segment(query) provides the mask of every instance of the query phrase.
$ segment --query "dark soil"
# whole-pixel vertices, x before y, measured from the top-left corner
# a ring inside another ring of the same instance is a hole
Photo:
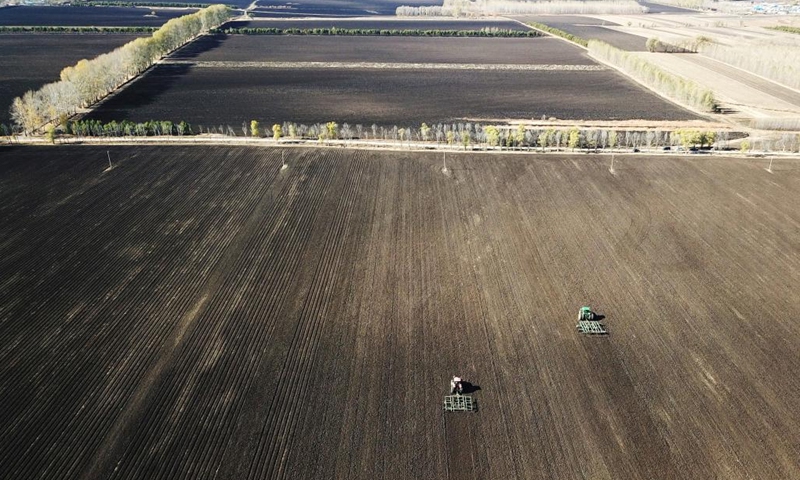
[[[602,41],[621,49],[629,51],[645,51],[647,38],[621,32],[606,27],[602,25],[615,25],[614,23],[590,17],[551,15],[544,15],[540,16],[533,16],[519,17],[519,20],[542,23],[577,36],[587,40],[593,39]]]
[[[423,122],[432,123],[458,121],[462,119],[538,119],[543,116],[578,120],[627,119],[676,120],[698,118],[694,114],[666,102],[648,91],[630,83],[614,71],[499,71],[338,69],[204,68],[181,65],[162,65],[91,112],[89,117],[107,121],[165,119],[189,121],[194,127],[228,125],[239,131],[241,124],[256,119],[266,124],[288,121],[304,124],[333,121],[355,125],[416,126]]]
[[[216,147],[102,147],[0,148],[0,458],[0,468],[7,478],[232,478],[480,479],[495,478],[787,479],[800,477],[799,327],[791,313],[800,300],[800,163],[777,159],[770,176],[762,159],[616,156],[615,175],[608,174],[608,156],[447,154],[450,175],[442,175],[440,153],[287,149],[287,169],[282,171],[280,149]],[[440,405],[454,373],[476,386],[477,414],[443,414]],[[576,310],[584,304],[604,315],[610,336],[585,338],[575,332]],[[115,168],[105,172],[109,151]]]
[[[435,17],[422,19],[411,19],[395,17],[391,18],[385,17],[373,20],[367,19],[332,18],[318,19],[275,19],[255,21],[236,21],[228,22],[224,27],[239,28],[243,27],[262,28],[298,28],[305,29],[334,27],[348,29],[374,29],[403,30],[408,29],[417,30],[480,30],[484,28],[495,28],[507,30],[515,30],[526,31],[530,29],[516,22],[486,19],[476,20],[446,19],[442,20]]]
[[[10,124],[9,109],[14,98],[23,95],[26,91],[38,89],[45,84],[58,81],[61,70],[76,63],[81,59],[94,57],[112,50],[136,38],[138,35],[118,34],[0,34],[0,123]]]
[[[441,0],[299,0],[286,1],[278,0],[258,0],[258,7],[253,13],[259,16],[283,18],[288,17],[338,16],[391,15],[395,15],[397,7],[404,5],[412,6],[429,5],[442,5]]]
[[[0,25],[7,26],[160,26],[170,19],[178,17],[196,11],[196,9],[183,9],[157,10],[157,16],[149,16],[152,10],[147,8],[118,7],[8,7],[0,9]]]
[[[597,63],[582,51],[563,42],[547,37],[521,38],[433,38],[419,37],[301,36],[207,35],[195,41],[173,54],[171,58],[204,61],[356,62],[402,63],[528,64],[593,65]]]

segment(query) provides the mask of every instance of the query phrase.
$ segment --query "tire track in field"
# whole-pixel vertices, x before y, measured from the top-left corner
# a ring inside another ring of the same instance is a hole
[[[363,174],[363,162],[360,158],[352,161],[345,179],[354,178],[343,193],[335,211],[335,218],[324,243],[323,254],[318,263],[314,283],[306,297],[292,341],[279,378],[277,387],[269,410],[270,414],[264,424],[255,457],[252,461],[248,478],[284,478],[288,454],[291,449],[295,427],[302,414],[302,403],[309,388],[308,380],[316,358],[316,349],[331,300],[329,296],[331,290],[330,285],[338,275],[343,258],[344,243],[343,232],[353,214],[351,206]]]

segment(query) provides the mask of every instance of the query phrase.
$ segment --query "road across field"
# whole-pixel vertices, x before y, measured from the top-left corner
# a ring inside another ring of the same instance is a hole
[[[616,156],[615,175],[608,173],[608,156],[448,154],[445,176],[440,153],[265,148],[261,147],[0,147],[0,405],[0,469],[12,478],[512,478],[800,478],[799,359],[800,326],[789,313],[800,301],[800,162],[779,158],[768,173],[762,158]],[[443,415],[440,404],[454,373],[475,384],[479,413]],[[605,316],[609,337],[582,337],[574,331],[577,308],[586,303]],[[108,150],[115,166],[106,172]]]

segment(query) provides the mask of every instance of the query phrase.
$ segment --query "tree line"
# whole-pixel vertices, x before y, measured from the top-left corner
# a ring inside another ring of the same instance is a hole
[[[230,9],[224,5],[215,5],[194,13],[169,20],[149,37],[138,38],[110,52],[89,60],[83,59],[75,65],[62,70],[59,81],[45,85],[38,90],[26,92],[23,96],[15,99],[10,109],[11,117],[15,124],[26,132],[33,132],[50,122],[59,122],[77,111],[94,103],[123,84],[141,73],[162,57],[197,36],[227,21],[230,15]]]
[[[478,146],[527,149],[571,149],[648,148],[680,145],[686,148],[697,147],[709,147],[716,143],[728,141],[730,133],[726,130],[710,131],[695,129],[659,130],[622,130],[602,128],[594,129],[575,127],[532,128],[525,126],[492,125],[470,122],[422,124],[418,127],[379,126],[374,124],[370,126],[342,124],[333,121],[308,125],[290,122],[276,123],[270,127],[264,126],[257,120],[241,123],[241,136],[270,137],[276,140],[314,140],[322,142],[329,140],[377,140],[401,142],[428,142],[466,148]],[[98,120],[86,119],[74,121],[66,120],[56,127],[51,125],[47,136],[53,139],[60,135],[84,137],[101,137],[215,134],[231,136],[238,136],[240,132],[228,125],[194,127],[186,122],[159,121],[133,122],[128,120],[104,122]],[[12,134],[11,129],[4,125],[0,125],[0,134],[7,136]]]
[[[602,128],[595,129],[575,127],[538,127],[498,125],[485,125],[473,122],[423,124],[419,126],[393,127],[375,125],[367,126],[333,122],[319,123],[308,125],[290,122],[276,123],[268,129],[257,120],[241,123],[242,136],[270,137],[274,139],[315,140],[322,142],[329,140],[376,140],[402,142],[431,142],[466,148],[477,146],[530,149],[534,148],[551,149],[571,149],[648,148],[680,145],[688,149],[692,147],[701,148],[729,140],[730,132],[726,130],[710,131],[695,129],[661,130],[622,130]],[[229,135],[239,135],[233,127],[220,125],[208,127],[196,126],[197,133],[205,133]]]
[[[782,84],[800,90],[800,44],[794,39],[780,39],[776,38],[765,41],[759,41],[744,45],[725,45],[717,43],[709,43],[699,46],[699,52],[704,55]]]
[[[580,45],[584,47],[588,47],[588,41],[582,38],[572,34],[566,32],[559,29],[554,28],[542,23],[534,22],[528,22],[527,24],[532,27],[566,39],[572,42]]]
[[[213,29],[211,33],[256,35],[309,35],[332,36],[400,36],[423,37],[502,37],[506,38],[533,37],[541,36],[539,32],[504,29],[458,30],[388,29],[347,29],[334,27],[326,28],[291,28],[241,27],[239,28],[221,28]]]
[[[712,112],[718,110],[718,104],[712,91],[704,88],[694,82],[672,74],[662,69],[642,58],[598,40],[589,40],[588,49],[591,56],[607,62],[625,72],[629,75],[664,95],[704,111]]]
[[[113,26],[107,27],[85,26],[0,26],[0,33],[76,33],[80,34],[85,33],[151,33],[157,30],[159,27],[137,26]]]
[[[674,130],[656,129],[643,130],[573,127],[537,127],[498,125],[485,125],[471,122],[422,124],[418,127],[378,126],[351,125],[347,123],[328,122],[309,125],[285,122],[263,127],[259,121],[243,122],[238,129],[230,125],[194,126],[184,121],[179,122],[150,120],[146,122],[116,121],[106,122],[88,120],[66,121],[57,126],[50,124],[45,137],[54,142],[61,134],[76,137],[110,137],[185,136],[203,134],[234,136],[271,137],[276,140],[313,140],[324,143],[329,140],[367,140],[432,143],[463,149],[500,148],[546,151],[657,148],[680,146],[687,150],[714,147],[719,150],[730,150],[732,141],[740,141],[746,136],[742,133],[725,130],[714,131],[688,128]],[[800,152],[800,134],[788,132],[783,134],[743,141],[733,146],[744,152],[755,150],[793,152]],[[13,138],[14,130],[10,125],[0,124],[0,136]]]
[[[691,39],[688,39],[673,43],[664,42],[655,37],[648,38],[646,42],[646,47],[649,52],[672,53],[697,53],[699,48],[704,45],[714,42],[711,38],[703,36],[698,36]]]
[[[87,120],[67,121],[61,125],[60,133],[71,135],[88,137],[93,136],[149,136],[172,135],[192,135],[192,126],[186,122],[159,121],[135,122],[124,120],[120,122],[112,121],[104,123],[98,120],[85,119]]]
[[[571,0],[531,1],[497,0],[478,2],[467,0],[445,0],[442,6],[410,6],[404,5],[396,8],[396,16],[457,16],[473,15],[478,16],[496,14],[504,15],[511,14],[636,14],[645,13],[650,10],[631,0],[597,0],[593,1]]]

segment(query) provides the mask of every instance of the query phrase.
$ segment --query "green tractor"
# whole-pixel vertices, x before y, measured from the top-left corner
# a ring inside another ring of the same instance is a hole
[[[585,334],[599,334],[603,335],[608,333],[604,325],[600,321],[603,317],[596,314],[587,306],[583,306],[579,311],[578,322],[576,326],[578,332]]]
[[[592,321],[595,319],[595,315],[591,308],[587,306],[581,307],[581,308],[579,312],[578,321]]]

